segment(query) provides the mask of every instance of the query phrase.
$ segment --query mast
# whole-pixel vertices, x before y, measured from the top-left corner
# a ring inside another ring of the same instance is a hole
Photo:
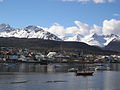
[[[60,41],[60,55],[61,55],[60,59],[60,63],[61,63],[62,57],[62,49],[63,51],[62,45],[62,41]]]

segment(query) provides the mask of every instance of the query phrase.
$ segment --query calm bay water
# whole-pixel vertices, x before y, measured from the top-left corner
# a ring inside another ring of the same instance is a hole
[[[93,76],[85,76],[87,77],[81,76],[74,76],[76,75],[72,72],[67,72],[68,68],[74,67],[72,65],[68,65],[66,64],[62,65],[62,67],[58,65],[52,65],[54,64],[48,65],[32,64],[25,63],[17,64],[10,64],[4,63],[0,64],[0,90],[120,90],[120,64],[111,64],[111,70],[109,71],[96,71]]]

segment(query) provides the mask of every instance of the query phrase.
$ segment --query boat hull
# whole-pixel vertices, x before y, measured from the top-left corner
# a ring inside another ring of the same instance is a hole
[[[94,72],[76,72],[76,74],[75,72],[76,76],[92,76]]]

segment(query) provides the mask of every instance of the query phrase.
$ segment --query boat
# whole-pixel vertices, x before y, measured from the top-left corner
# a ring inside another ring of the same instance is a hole
[[[86,66],[86,69],[85,67],[85,63],[84,66],[82,70],[80,71],[81,70],[77,70],[75,73],[76,76],[92,76],[94,72],[93,68],[92,70],[88,69],[90,68]]]
[[[83,63],[81,69],[83,70],[79,70],[79,68],[75,73],[76,76],[92,76],[94,72],[95,71],[91,71],[89,67],[88,68],[88,64],[87,66],[86,63],[83,57]]]
[[[94,69],[97,70],[105,71],[103,70],[108,70],[112,69],[108,66],[98,66]]]
[[[76,76],[92,76],[94,72],[92,71],[78,71],[74,74],[76,74]]]
[[[96,66],[95,70],[98,71],[99,70],[100,71],[111,70],[109,63],[108,61],[108,63],[104,64],[106,63],[101,63]]]

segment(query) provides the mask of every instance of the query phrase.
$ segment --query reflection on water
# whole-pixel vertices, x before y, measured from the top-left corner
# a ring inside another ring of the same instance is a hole
[[[83,68],[83,64],[73,64],[75,65],[71,64],[53,64],[43,65],[36,63],[0,63],[0,72],[66,72],[69,70],[67,69],[73,68],[77,68],[82,69]],[[111,69],[111,71],[120,71],[120,63],[112,63],[109,65]],[[95,64],[87,64],[85,67],[89,66],[90,67],[95,67]]]
[[[1,63],[0,66],[1,70],[0,68],[0,72],[63,72],[67,71],[67,70],[69,66],[66,64],[61,64],[63,65],[58,64],[54,64],[44,65],[33,63]]]
[[[120,90],[120,84],[119,86],[120,78],[120,65],[118,64],[110,64],[111,70],[112,71],[99,71],[95,72],[93,76],[83,77],[85,76],[74,76],[76,75],[72,72],[67,72],[68,68],[83,66],[78,64],[74,65],[62,64],[63,65],[58,64],[42,65],[38,64],[26,63],[17,64],[19,63],[10,64],[6,63],[2,64],[1,62],[0,67],[0,90]],[[95,66],[93,65],[87,65],[90,66]],[[55,73],[58,72],[60,73]]]

